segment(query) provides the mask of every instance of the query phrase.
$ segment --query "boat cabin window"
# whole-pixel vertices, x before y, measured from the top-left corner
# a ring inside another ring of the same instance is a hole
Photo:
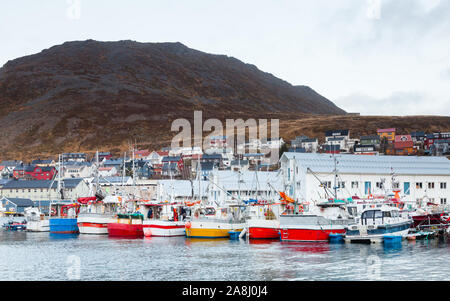
[[[399,212],[397,211],[391,211],[391,217],[398,217],[399,216]]]
[[[355,207],[347,207],[347,210],[350,215],[355,216],[357,212],[357,208]]]
[[[369,210],[364,212],[363,212],[361,216],[361,220],[362,224],[367,224],[368,221],[371,220],[374,222],[376,218],[380,218],[381,219],[383,218],[383,214],[381,210]]]
[[[391,217],[391,212],[387,211],[384,211],[383,213],[383,217]]]
[[[205,215],[215,215],[215,209],[213,208],[205,208]]]

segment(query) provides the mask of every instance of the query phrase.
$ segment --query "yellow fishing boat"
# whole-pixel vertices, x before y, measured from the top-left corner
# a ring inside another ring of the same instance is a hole
[[[230,236],[229,231],[239,232],[243,230],[245,226],[245,221],[242,215],[241,208],[243,206],[237,205],[230,205],[230,206],[218,208],[210,207],[196,209],[192,218],[193,219],[185,223],[186,236],[189,238],[227,238]]]

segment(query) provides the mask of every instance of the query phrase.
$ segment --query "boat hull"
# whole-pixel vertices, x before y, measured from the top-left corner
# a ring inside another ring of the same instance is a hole
[[[248,229],[248,233],[249,239],[280,239],[279,225],[279,221],[275,220],[249,220],[247,225]]]
[[[349,229],[347,229],[344,239],[347,242],[354,242],[369,243],[371,242],[376,243],[380,243],[384,241],[384,235],[392,235],[405,237],[409,233],[412,222],[409,221],[396,224],[384,225],[378,226],[373,229],[364,229],[359,226],[356,229],[355,226],[349,226]]]
[[[48,219],[44,219],[44,220],[31,221],[27,221],[27,231],[30,232],[49,232],[50,230],[49,220]]]
[[[114,223],[110,223],[107,225],[108,235],[111,237],[119,237],[136,238],[140,238],[144,237],[143,226],[142,224],[134,224]]]
[[[93,215],[81,216],[81,214],[78,218],[78,225],[80,234],[85,234],[104,235],[108,235],[108,224],[114,222],[114,219],[110,216]]]
[[[57,234],[75,234],[79,233],[79,229],[77,223],[77,219],[75,218],[53,218],[49,220],[49,227],[50,233]]]
[[[311,242],[324,242],[328,241],[331,233],[340,234],[345,234],[345,230],[344,226],[338,225],[333,226],[328,226],[319,227],[313,226],[302,226],[297,227],[293,226],[280,229],[280,239],[283,241]]]
[[[163,221],[154,220],[150,221],[144,221],[143,226],[144,237],[149,237],[153,236],[158,237],[166,237],[185,236],[186,234],[185,227],[185,223],[180,221]]]
[[[315,242],[324,242],[329,240],[329,236],[331,233],[340,234],[345,234],[345,228],[348,222],[345,220],[333,220],[317,215],[282,215],[280,218],[280,239],[283,241]]]
[[[433,214],[429,214],[412,216],[413,222],[412,227],[417,228],[425,227],[430,226],[435,226],[439,225],[444,227],[448,227],[449,223],[441,218],[441,213],[435,213]]]
[[[190,221],[186,227],[186,237],[191,238],[229,238],[230,236],[229,231],[242,231],[246,225],[243,223],[231,223],[227,222],[207,221]]]

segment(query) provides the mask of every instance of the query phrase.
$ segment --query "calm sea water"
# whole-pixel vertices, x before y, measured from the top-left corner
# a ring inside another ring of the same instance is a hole
[[[435,239],[413,242],[405,241],[398,245],[387,247],[382,244],[362,245],[356,244],[300,243],[283,243],[279,241],[213,240],[174,238],[117,239],[100,236],[79,235],[75,236],[53,236],[48,233],[11,232],[0,230],[0,280],[91,280],[160,280],[164,281],[187,280],[245,281],[250,280],[450,280],[450,245],[446,241]]]

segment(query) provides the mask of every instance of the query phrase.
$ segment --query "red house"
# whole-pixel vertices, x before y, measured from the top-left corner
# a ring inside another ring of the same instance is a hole
[[[13,177],[16,179],[21,179],[19,178],[34,180],[52,180],[56,173],[56,168],[52,166],[47,166],[45,167],[29,165],[30,166],[22,166],[16,167],[13,171]]]
[[[414,145],[411,135],[397,135],[395,136],[394,145],[395,153],[401,155],[407,155],[412,154],[415,152]]]

